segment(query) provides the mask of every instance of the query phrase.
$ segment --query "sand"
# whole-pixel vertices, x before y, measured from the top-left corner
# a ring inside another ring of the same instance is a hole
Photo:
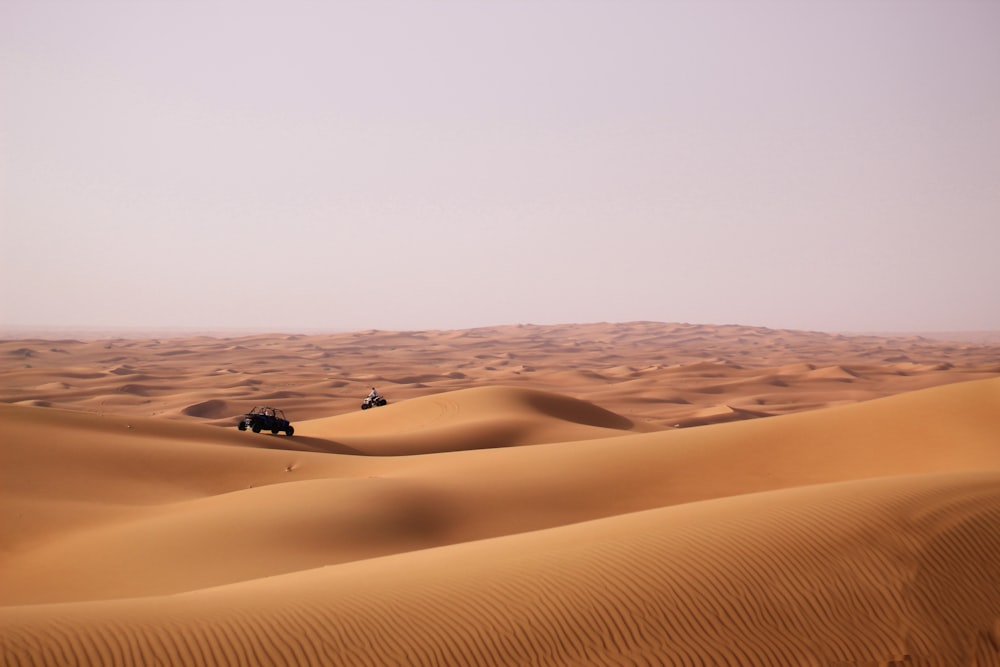
[[[642,322],[443,331],[151,338],[17,338],[0,343],[0,664],[355,664],[1000,665],[1000,347],[988,337],[863,336]],[[234,426],[241,412],[265,404],[282,408],[295,425],[295,436],[241,433]],[[390,405],[362,412],[359,403],[374,384]]]

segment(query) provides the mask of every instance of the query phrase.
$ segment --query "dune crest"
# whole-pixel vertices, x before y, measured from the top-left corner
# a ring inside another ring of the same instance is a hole
[[[297,433],[305,437],[335,440],[357,453],[381,455],[427,454],[439,452],[527,445],[563,440],[582,440],[620,435],[624,432],[648,432],[662,429],[652,424],[635,422],[590,403],[549,392],[513,387],[479,387],[423,397],[366,411],[302,422],[297,427]]]

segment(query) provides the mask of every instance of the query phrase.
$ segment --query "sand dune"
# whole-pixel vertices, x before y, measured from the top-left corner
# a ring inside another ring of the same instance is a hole
[[[165,341],[9,341],[0,408],[0,664],[853,664],[1000,665],[1000,358],[995,347],[917,338],[845,340],[827,334],[638,323],[414,333],[364,332],[340,336],[333,368],[330,340],[296,335]],[[296,436],[238,433],[231,420],[254,397],[273,397],[295,413]],[[356,406],[369,382],[392,388],[391,405],[363,412]],[[380,358],[348,372],[344,349],[368,350],[377,345]],[[314,393],[343,394],[344,411],[311,402]],[[322,378],[313,373],[313,360],[331,364]],[[741,353],[753,346],[771,349],[758,357]]]
[[[625,432],[657,431],[662,429],[650,423],[637,423],[590,403],[547,392],[512,387],[481,387],[418,398],[382,409],[302,422],[296,431],[303,436],[338,441],[357,453],[385,455],[402,455],[503,447],[566,440],[582,440],[607,437]]]
[[[657,661],[668,664],[995,664],[998,614],[995,585],[1000,577],[1000,473],[957,473],[810,487],[682,505],[548,530],[368,560],[174,596],[0,609],[5,656],[11,661],[172,663],[427,664],[583,664]]]

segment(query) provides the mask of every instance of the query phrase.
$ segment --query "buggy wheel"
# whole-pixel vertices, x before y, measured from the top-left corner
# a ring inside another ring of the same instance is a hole
[[[273,427],[271,430],[271,432],[273,435],[277,435],[279,433],[279,429],[277,427]]]
[[[238,430],[240,431],[244,431],[246,430],[246,426],[245,422],[241,421],[240,421],[237,426]]]
[[[286,436],[292,436],[294,432],[294,428],[290,425],[285,429]]]
[[[252,431],[255,433],[260,433],[261,429],[260,425],[255,423],[252,427]]]

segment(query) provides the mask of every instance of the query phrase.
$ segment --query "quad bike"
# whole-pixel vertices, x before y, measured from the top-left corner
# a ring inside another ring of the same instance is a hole
[[[237,428],[241,431],[249,429],[258,434],[263,430],[268,430],[273,434],[277,434],[281,431],[285,432],[288,437],[293,435],[294,429],[281,410],[269,407],[254,407],[251,411],[245,414],[237,424]]]
[[[361,410],[366,410],[373,407],[378,407],[387,405],[387,400],[383,396],[379,395],[374,397],[370,396],[365,398],[361,405]]]

